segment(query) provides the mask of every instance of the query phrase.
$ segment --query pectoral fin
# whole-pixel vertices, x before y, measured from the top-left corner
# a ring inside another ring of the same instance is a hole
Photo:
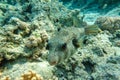
[[[80,36],[77,40],[76,38],[72,40],[72,42],[75,48],[82,48],[83,47],[83,43],[84,37],[83,35],[81,38]]]

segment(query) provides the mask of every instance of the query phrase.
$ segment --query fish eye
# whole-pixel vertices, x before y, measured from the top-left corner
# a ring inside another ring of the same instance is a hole
[[[67,46],[67,43],[63,43],[65,44],[62,44],[61,48],[62,50],[66,50]]]
[[[61,29],[62,28],[58,28],[57,31],[59,32]]]
[[[72,40],[72,42],[75,47],[76,48],[77,48],[81,45],[78,44],[78,40],[76,38]]]
[[[46,49],[49,50],[51,46],[51,44],[49,42],[46,46]]]

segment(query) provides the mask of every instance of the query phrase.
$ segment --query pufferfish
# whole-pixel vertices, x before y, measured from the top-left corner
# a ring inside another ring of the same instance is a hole
[[[93,35],[97,34],[101,32],[100,28],[95,25],[92,25],[84,28],[68,27],[59,29],[55,31],[55,35],[49,40],[48,41],[48,45],[47,43],[46,49],[50,50],[49,51],[49,53],[47,59],[50,65],[56,65],[61,63],[67,60],[76,52],[77,48],[79,48],[83,46],[83,41],[85,36],[88,35]]]

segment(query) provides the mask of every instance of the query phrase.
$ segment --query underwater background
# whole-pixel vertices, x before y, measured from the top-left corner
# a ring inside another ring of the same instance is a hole
[[[0,0],[0,80],[120,80],[120,0]]]

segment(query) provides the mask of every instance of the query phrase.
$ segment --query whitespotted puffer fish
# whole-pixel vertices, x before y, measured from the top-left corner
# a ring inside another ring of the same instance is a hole
[[[77,48],[79,48],[83,46],[83,42],[85,35],[94,34],[96,34],[102,31],[97,27],[98,26],[92,25],[90,26],[89,26],[85,28],[80,28],[72,27],[62,28],[56,31],[54,36],[49,40],[48,41],[48,45],[47,43],[46,49],[50,50],[49,51],[49,53],[47,59],[51,66],[52,65],[56,65],[61,63],[67,60],[76,52]]]

